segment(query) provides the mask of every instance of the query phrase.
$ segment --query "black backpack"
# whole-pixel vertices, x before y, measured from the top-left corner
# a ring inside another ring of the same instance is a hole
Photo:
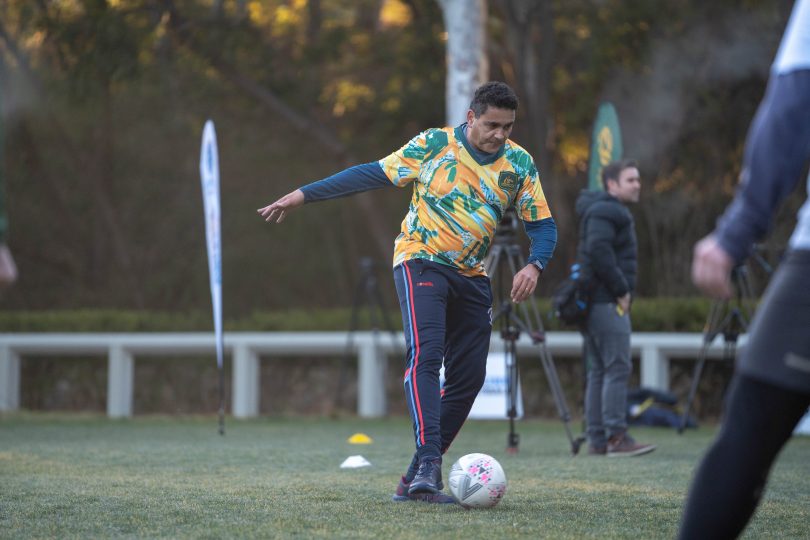
[[[587,265],[577,262],[571,266],[571,272],[554,290],[551,297],[551,304],[555,315],[563,324],[579,327],[583,327],[590,311],[592,286],[591,273]],[[584,225],[591,211],[587,211],[580,217],[578,235],[578,245],[577,254],[584,242],[585,229]]]
[[[589,286],[583,282],[580,264],[573,264],[569,276],[556,287],[552,294],[551,301],[555,316],[565,324],[576,326],[582,326],[587,319],[591,307]]]

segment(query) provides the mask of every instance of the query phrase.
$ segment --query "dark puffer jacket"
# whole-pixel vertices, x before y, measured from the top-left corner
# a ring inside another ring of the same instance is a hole
[[[577,199],[575,208],[579,219],[579,242],[577,252],[577,258],[590,280],[593,302],[612,302],[635,289],[637,270],[637,244],[633,217],[627,207],[616,198],[603,191],[583,190]]]

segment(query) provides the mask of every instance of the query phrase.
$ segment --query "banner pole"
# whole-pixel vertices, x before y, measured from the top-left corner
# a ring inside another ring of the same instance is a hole
[[[223,361],[224,353],[224,341],[222,323],[222,284],[221,261],[220,206],[219,171],[218,155],[216,135],[212,120],[207,120],[203,131],[200,160],[200,170],[205,216],[206,241],[215,336],[217,365],[219,374],[219,435],[224,435],[225,431],[224,420],[225,404],[224,373]]]

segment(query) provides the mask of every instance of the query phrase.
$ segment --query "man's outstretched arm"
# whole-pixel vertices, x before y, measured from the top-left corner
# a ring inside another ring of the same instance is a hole
[[[267,206],[256,210],[267,222],[281,223],[290,211],[306,203],[342,197],[365,191],[393,186],[377,161],[351,167],[324,179],[307,185],[284,196]]]

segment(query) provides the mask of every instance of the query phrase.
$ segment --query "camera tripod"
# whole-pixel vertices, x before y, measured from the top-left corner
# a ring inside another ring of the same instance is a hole
[[[354,335],[358,331],[360,311],[365,307],[368,313],[374,340],[378,340],[380,329],[380,320],[383,324],[382,329],[389,333],[391,337],[393,350],[399,350],[400,343],[385,307],[379,287],[375,269],[376,264],[371,257],[361,257],[359,265],[360,273],[358,278],[352,303],[352,308],[345,352],[337,382],[332,409],[336,410],[341,404],[347,376],[347,367],[351,359],[354,346]]]
[[[518,306],[520,314],[515,313],[516,309],[512,304],[504,288],[511,285],[511,278],[526,265],[521,249],[515,242],[515,228],[518,217],[508,210],[506,215],[496,230],[492,247],[484,262],[486,271],[496,285],[493,289],[495,293],[495,310],[492,317],[494,327],[496,320],[500,325],[500,336],[505,346],[505,353],[507,388],[507,415],[509,419],[509,431],[506,450],[510,453],[518,452],[519,436],[515,431],[519,377],[519,370],[517,352],[517,342],[522,332],[526,332],[533,344],[539,346],[541,362],[560,417],[564,425],[571,447],[572,454],[576,455],[585,439],[581,437],[574,438],[570,428],[570,414],[555,366],[546,345],[545,334],[537,305],[532,296]]]
[[[747,269],[743,264],[732,269],[731,276],[735,291],[734,300],[717,300],[713,302],[704,329],[703,344],[693,371],[692,380],[684,410],[678,429],[680,435],[687,426],[689,421],[689,415],[706,361],[708,351],[717,336],[722,334],[724,341],[723,360],[735,362],[738,337],[747,331],[748,323],[751,319],[751,313],[746,307],[746,303],[753,303],[753,295]],[[768,270],[769,269],[763,260],[759,262]]]

